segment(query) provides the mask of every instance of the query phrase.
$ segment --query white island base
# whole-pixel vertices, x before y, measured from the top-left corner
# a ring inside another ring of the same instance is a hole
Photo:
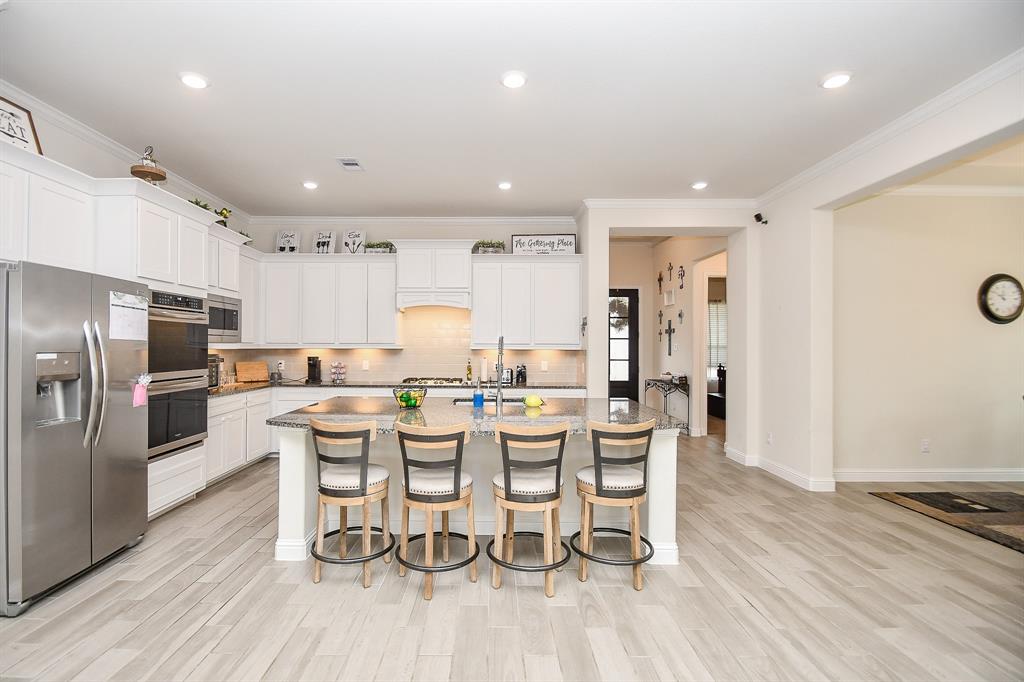
[[[308,557],[315,533],[317,489],[317,461],[309,429],[278,427],[280,438],[278,537],[274,557],[281,561],[303,561]],[[648,496],[642,510],[642,532],[654,548],[653,564],[678,564],[678,548],[676,537],[676,469],[678,428],[654,431],[648,462]],[[500,449],[492,436],[473,437],[464,450],[463,469],[472,475],[476,529],[482,551],[487,540],[484,536],[493,535],[495,528],[495,511],[491,480],[501,468]],[[579,530],[580,509],[575,487],[575,471],[593,463],[593,450],[585,435],[571,435],[567,441],[563,463],[563,501],[561,509],[561,533],[566,538]],[[402,467],[397,438],[394,434],[381,434],[371,445],[371,462],[387,467],[391,474],[389,495],[392,532],[398,537],[401,514]],[[595,525],[628,529],[626,509],[595,506]],[[540,515],[522,513],[516,517],[516,529],[538,531],[542,528]],[[465,512],[453,512],[450,521],[451,530],[466,533]],[[413,511],[410,516],[410,533],[422,533],[423,516]],[[337,511],[329,509],[328,530],[338,527]],[[373,525],[380,526],[380,505],[374,505]],[[352,511],[349,517],[349,525],[359,524],[360,511]]]

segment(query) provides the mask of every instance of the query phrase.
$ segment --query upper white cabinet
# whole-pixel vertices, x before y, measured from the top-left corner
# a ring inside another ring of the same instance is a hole
[[[400,290],[415,289],[433,289],[434,275],[434,249],[428,248],[403,247],[397,253],[398,269],[397,287]]]
[[[392,240],[397,248],[397,307],[401,309],[414,306],[429,305],[440,305],[458,307],[469,307],[472,281],[472,240]]]
[[[472,347],[495,347],[499,336],[504,336],[505,345],[515,348],[579,349],[581,345],[580,327],[581,319],[581,264],[579,256],[482,256],[473,261],[473,297],[471,311]]]
[[[337,342],[343,344],[367,344],[368,302],[368,287],[367,262],[348,262],[337,264]],[[395,309],[392,301],[389,307],[393,317]],[[393,296],[394,284],[393,280],[390,288]]]
[[[331,344],[335,343],[338,312],[336,303],[338,294],[336,281],[338,264],[326,262],[324,263],[303,263],[301,270],[301,341],[305,344]]]
[[[178,226],[179,216],[169,210],[145,201],[138,201],[138,212],[137,273],[140,277],[164,282],[177,283],[178,271]]]
[[[397,343],[396,309],[395,305],[396,283],[396,261],[391,261],[369,263],[367,269],[367,296],[366,301],[367,343],[378,345],[389,345]]]
[[[26,260],[39,263],[92,273],[94,265],[94,209],[93,198],[87,193],[39,175],[28,175],[28,216]]]
[[[207,281],[207,271],[205,258],[195,256],[203,253],[207,238],[207,227],[202,224],[181,215],[179,219],[178,232],[178,283],[184,286],[199,288],[205,288]]]
[[[260,290],[260,264],[258,260],[242,255],[239,260],[239,296],[241,300],[240,313],[240,342],[245,343],[256,343],[260,341],[259,321],[262,317],[262,306],[257,304],[262,301]]]
[[[439,248],[434,250],[434,285],[435,289],[468,290],[471,285],[471,252],[472,244],[469,249],[461,248]]]
[[[264,266],[264,313],[265,339],[267,343],[297,344],[301,341],[300,314],[300,300],[302,288],[302,266],[298,263],[267,262]]]
[[[11,260],[23,260],[25,251],[25,235],[28,219],[27,197],[28,187],[28,173],[22,169],[0,161],[0,258]]]
[[[209,235],[206,247],[207,279],[209,289],[213,292],[233,296],[238,294],[240,290],[240,245],[247,241],[246,237],[234,231],[216,224],[209,227]]]

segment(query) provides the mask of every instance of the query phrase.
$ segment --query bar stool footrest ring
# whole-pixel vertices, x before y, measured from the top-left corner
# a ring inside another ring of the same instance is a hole
[[[526,572],[545,572],[551,570],[556,570],[567,564],[571,556],[571,550],[568,544],[559,538],[559,541],[563,551],[563,555],[561,559],[550,564],[530,565],[519,564],[505,561],[496,557],[493,552],[493,547],[495,543],[494,538],[486,545],[486,553],[493,563],[499,566],[512,570]],[[512,533],[513,538],[524,537],[535,537],[544,538],[543,533],[532,531],[516,531]]]
[[[579,546],[579,541],[582,531],[578,531],[571,536],[569,541],[576,554],[590,561],[603,564],[617,566],[635,566],[649,561],[654,555],[654,548],[648,539],[641,535],[640,540],[647,552],[636,559],[616,559],[598,556],[581,550]],[[594,527],[593,532],[613,533],[628,536],[632,536],[629,531],[617,528],[603,527]]]
[[[388,532],[387,535],[390,541],[381,549],[368,555],[352,556],[342,558],[323,555],[318,553],[315,548],[315,543],[309,552],[314,558],[322,562],[341,565],[362,563],[382,557],[389,553],[395,546],[396,542],[393,533]],[[346,533],[350,533],[361,537],[361,532],[355,533],[351,531],[362,531],[363,525],[354,525],[346,528]],[[324,539],[334,536],[339,534],[341,529],[337,529],[324,534]],[[383,531],[381,527],[371,526],[371,531],[374,531],[383,537]]]
[[[396,550],[395,557],[399,564],[409,569],[425,573],[437,573],[455,570],[465,567],[474,561],[478,556],[480,552],[479,542],[474,542],[474,550],[472,554],[459,562],[430,566],[415,563],[408,561],[401,556],[400,550]],[[425,534],[410,535],[407,541],[407,545],[415,541],[421,540],[425,538]],[[451,537],[459,538],[468,542],[468,536],[464,534],[451,531],[447,534]],[[444,537],[439,533],[435,533],[433,537]]]

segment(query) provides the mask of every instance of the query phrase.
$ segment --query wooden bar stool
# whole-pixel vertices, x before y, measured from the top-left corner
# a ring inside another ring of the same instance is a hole
[[[400,548],[396,555],[399,565],[399,575],[404,576],[407,568],[425,573],[423,597],[429,600],[432,596],[434,574],[458,569],[470,565],[470,582],[476,582],[479,547],[476,541],[471,476],[462,470],[463,448],[469,440],[469,423],[448,427],[417,427],[395,422],[402,457],[404,477]],[[446,565],[436,566],[433,560],[434,512],[441,513],[442,560]],[[467,508],[467,535],[449,531],[449,512],[463,507]],[[408,449],[428,450],[449,449],[455,447],[452,458],[428,460],[410,458]],[[461,538],[467,542],[466,559],[449,565],[449,536]],[[409,520],[410,508],[425,512],[425,533],[409,537]],[[408,561],[408,544],[424,538],[425,565]]]
[[[554,572],[569,561],[571,553],[568,545],[561,540],[559,514],[562,497],[562,479],[561,470],[565,444],[569,429],[568,423],[539,427],[513,425],[499,422],[496,426],[495,440],[501,447],[503,470],[493,477],[492,486],[495,498],[495,539],[488,544],[486,550],[493,563],[492,584],[495,589],[501,587],[501,567],[518,571],[545,572],[545,595],[554,597]],[[523,536],[543,537],[544,563],[539,565],[513,564],[514,538]],[[518,512],[541,512],[543,516],[543,533],[514,531],[514,514]],[[554,448],[558,448],[556,457],[540,460],[513,459],[510,454],[510,447],[524,450]],[[562,553],[561,559],[554,561],[556,547]],[[503,534],[500,528],[504,514],[506,528]]]
[[[576,475],[577,491],[581,499],[581,530],[570,537],[570,544],[579,557],[579,581],[587,581],[587,560],[609,565],[633,566],[633,585],[636,590],[642,590],[641,564],[651,559],[654,553],[651,543],[640,534],[639,507],[646,500],[647,462],[655,423],[654,419],[640,424],[628,425],[589,421],[587,429],[587,439],[593,443],[594,465],[581,468]],[[626,560],[592,555],[594,532],[619,534],[631,537],[631,558]],[[594,504],[613,507],[629,507],[629,530],[604,527],[594,528]],[[602,453],[602,445],[619,446],[644,446],[641,455],[608,456]],[[631,465],[643,463],[642,469]],[[582,535],[582,549],[578,544]],[[641,544],[646,552],[641,555]]]
[[[395,545],[395,538],[390,531],[388,503],[389,472],[385,467],[369,463],[369,442],[376,440],[377,421],[340,424],[311,419],[310,426],[318,462],[318,486],[317,527],[315,545],[311,553],[314,558],[313,583],[320,583],[322,563],[343,564],[363,563],[363,587],[369,587],[371,583],[371,560],[383,557],[386,564],[390,562],[390,553]],[[347,557],[347,531],[361,530],[362,544],[362,556]],[[340,529],[324,534],[327,505],[340,507]],[[339,534],[339,557],[328,557],[323,554],[325,538]],[[362,526],[347,526],[347,510],[354,506],[362,506]],[[371,526],[371,504],[377,501],[381,503],[382,523],[380,527]],[[333,448],[360,444],[360,454],[347,456],[332,454]],[[383,540],[381,549],[371,553],[372,531],[380,533]]]

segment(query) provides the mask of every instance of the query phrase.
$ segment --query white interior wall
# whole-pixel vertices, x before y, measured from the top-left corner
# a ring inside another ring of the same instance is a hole
[[[691,383],[690,406],[690,433],[694,436],[707,435],[707,309],[709,277],[726,277],[728,270],[728,256],[726,252],[719,252],[707,257],[698,259],[693,263],[688,299],[690,303],[688,345],[691,361],[690,379]]]
[[[835,212],[835,464],[837,480],[995,480],[1024,477],[1024,321],[996,326],[981,316],[977,303],[978,285],[990,274],[1005,272],[1024,280],[1024,198],[886,196],[866,200]],[[921,453],[921,439],[930,440],[930,453]]]

